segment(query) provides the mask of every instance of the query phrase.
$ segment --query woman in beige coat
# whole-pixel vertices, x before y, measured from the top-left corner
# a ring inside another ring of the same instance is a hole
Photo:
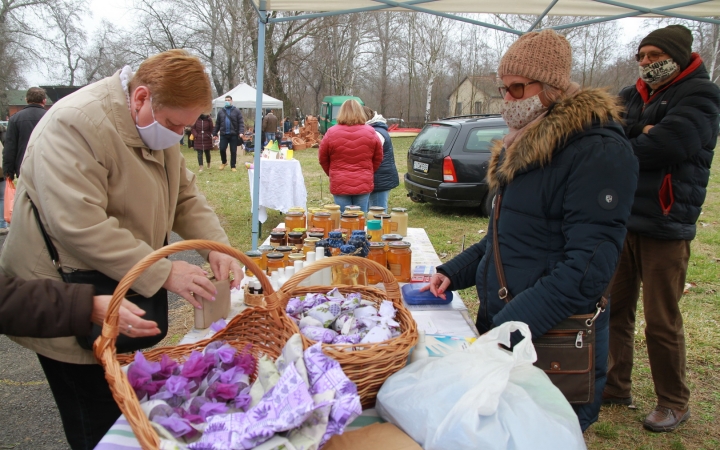
[[[0,273],[26,279],[61,278],[52,263],[32,207],[36,205],[41,224],[58,253],[65,272],[94,271],[115,281],[120,280],[136,262],[165,244],[172,230],[186,239],[207,239],[229,244],[218,219],[197,187],[194,175],[186,169],[178,144],[184,127],[211,108],[212,93],[209,79],[201,62],[183,50],[172,50],[147,58],[133,75],[128,66],[114,75],[86,87],[56,103],[37,125],[29,141],[16,196],[12,227],[0,259]],[[75,337],[49,339],[12,338],[18,343],[37,353],[59,409],[68,441],[73,449],[93,448],[120,415],[103,374],[91,351],[83,349]],[[133,292],[167,306],[166,290],[177,294],[199,308],[198,296],[213,301],[216,290],[201,268],[182,261],[164,259],[151,266],[132,286]],[[218,279],[227,279],[231,271],[234,275],[233,288],[243,276],[238,262],[229,256],[216,252],[201,251]]]

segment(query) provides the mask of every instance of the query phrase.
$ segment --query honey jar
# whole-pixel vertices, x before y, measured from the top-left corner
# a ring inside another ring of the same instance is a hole
[[[391,220],[392,216],[388,214],[376,214],[375,213],[374,218],[382,221],[382,224],[383,234],[388,234],[392,233],[392,229]]]
[[[346,242],[349,235],[351,231],[346,228],[337,228],[331,231],[333,231],[340,232],[341,234],[342,239]]]
[[[282,246],[286,246],[287,244],[286,232],[274,231],[270,233],[270,245],[274,247]]]
[[[391,232],[399,234],[403,236],[407,236],[408,220],[407,208],[396,207],[391,209]]]
[[[304,245],[302,250],[306,257],[309,252],[315,252],[315,248],[317,243],[320,239],[315,237],[307,237],[304,241]]]
[[[260,262],[260,268],[264,270],[265,272],[267,269],[267,253],[274,251],[274,247],[269,245],[261,245],[263,246],[259,246],[257,250],[261,252],[262,254],[262,258]]]
[[[304,228],[306,224],[305,223],[305,216],[304,212],[294,211],[289,211],[285,216],[285,227],[289,230],[293,230],[297,228]]]
[[[396,241],[402,241],[403,238],[404,237],[398,234],[385,234],[381,236],[381,241],[385,243],[386,252],[389,248],[388,244],[391,242]]]
[[[325,211],[319,211],[314,214],[313,219],[313,228],[323,228],[323,238],[328,238],[328,233],[332,230],[333,226],[330,213]]]
[[[283,254],[283,259],[285,266],[291,265],[289,258],[289,255],[295,250],[295,246],[279,246],[274,250]]]
[[[384,214],[385,212],[385,208],[381,206],[370,206],[368,209],[368,217],[372,217],[376,214]]]
[[[280,252],[270,252],[266,254],[267,258],[267,275],[271,275],[272,272],[285,267],[284,258],[284,254]]]
[[[397,282],[410,282],[411,278],[411,245],[409,242],[401,241],[388,242],[387,265],[389,269],[393,274]]]
[[[260,250],[251,250],[246,252],[245,251],[245,255],[249,257],[258,267],[262,268],[262,263],[261,265],[263,254]],[[255,276],[252,271],[251,272],[247,266],[245,266],[245,275],[249,277]]]
[[[367,220],[367,228],[368,236],[371,242],[381,242],[381,237],[383,233],[381,220],[374,219],[376,220]]]
[[[336,204],[329,204],[324,206],[325,210],[326,210],[330,213],[332,225],[332,230],[339,227],[341,211],[340,213],[340,206]]]
[[[367,257],[369,259],[376,262],[382,266],[387,268],[387,256],[384,242],[370,242],[369,244],[369,253]],[[368,284],[375,284],[380,283],[382,279],[379,271],[371,269],[367,269]]]
[[[312,228],[308,230],[307,237],[312,237],[321,239],[325,238],[325,230],[322,228]]]
[[[292,231],[288,233],[288,245],[295,247],[297,251],[301,251],[302,249],[304,236],[304,232],[296,231]]]
[[[344,228],[351,232],[353,230],[360,230],[360,222],[358,214],[354,213],[343,213],[341,217],[340,224],[341,222],[341,228]]]
[[[359,228],[357,229],[364,230],[365,228],[365,215],[360,206],[354,205],[350,205],[345,207],[345,212],[355,213],[358,215],[360,222]]]
[[[305,253],[301,252],[297,253],[290,253],[288,256],[289,260],[291,264],[289,265],[294,265],[295,260],[296,261],[304,261],[305,259]]]

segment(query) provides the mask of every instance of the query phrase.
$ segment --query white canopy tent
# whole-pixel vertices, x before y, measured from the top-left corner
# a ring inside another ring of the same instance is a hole
[[[233,105],[238,108],[256,109],[257,103],[257,93],[256,89],[245,83],[241,83],[229,91],[213,100],[213,117],[216,117],[218,110],[224,107],[226,96],[231,96],[233,100]],[[282,111],[280,117],[284,117],[284,110],[282,101],[263,93],[261,109],[273,109]]]
[[[720,16],[720,0],[626,0],[622,1],[610,0],[402,0],[356,0],[352,2],[353,7],[349,9],[347,0],[251,0],[258,17],[258,49],[265,48],[265,27],[267,23],[301,20],[335,15],[379,11],[408,11],[423,12],[519,35],[536,30],[542,18],[548,15],[583,16],[592,18],[587,20],[552,28],[559,29],[630,17],[671,17],[720,24],[713,16]],[[458,13],[485,13],[538,15],[536,22],[528,30],[516,30],[458,15]],[[258,212],[259,170],[255,170],[253,211],[252,242],[253,249],[257,248],[259,233]],[[311,13],[274,17],[268,17],[268,11],[312,11]],[[262,87],[264,72],[264,57],[257,61],[257,84]],[[260,140],[255,139],[255,167],[260,168]],[[256,135],[260,133],[260,106],[256,110]],[[255,104],[260,105],[263,100],[258,92]],[[258,54],[264,54],[260,49]]]

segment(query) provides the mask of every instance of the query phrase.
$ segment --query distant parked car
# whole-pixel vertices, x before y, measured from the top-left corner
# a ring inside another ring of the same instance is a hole
[[[488,215],[491,203],[485,178],[490,156],[490,151],[493,141],[502,139],[508,131],[507,125],[499,115],[479,115],[471,116],[452,117],[428,123],[411,144],[407,156],[407,171],[404,182],[409,197],[416,202],[427,202],[440,205],[462,207],[479,207],[482,215]]]

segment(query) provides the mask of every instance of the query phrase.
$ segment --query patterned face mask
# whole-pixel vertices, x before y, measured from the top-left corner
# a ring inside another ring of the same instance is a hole
[[[513,100],[511,101],[505,100],[502,109],[502,117],[511,129],[520,129],[524,127],[542,114],[546,108],[541,102],[538,94],[523,100]]]
[[[657,61],[644,67],[639,67],[640,78],[648,84],[651,85],[657,85],[667,80],[677,72],[680,67],[671,59],[661,61]]]

